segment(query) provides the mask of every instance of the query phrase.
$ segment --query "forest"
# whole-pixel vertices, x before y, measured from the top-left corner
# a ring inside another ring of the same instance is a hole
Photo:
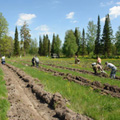
[[[119,45],[120,47],[120,26],[118,26],[118,30],[116,32],[114,36],[113,33],[112,26],[111,24],[109,14],[106,15],[103,30],[101,28],[100,17],[98,14],[98,19],[97,24],[93,24],[95,23],[93,21],[89,21],[87,26],[87,30],[83,29],[81,32],[79,29],[80,26],[76,27],[75,30],[67,30],[65,33],[64,42],[62,45],[62,41],[58,33],[56,36],[54,32],[53,35],[52,40],[50,40],[48,35],[39,36],[39,40],[35,39],[32,39],[30,32],[29,26],[25,20],[23,25],[20,29],[20,33],[18,33],[18,30],[16,25],[15,30],[14,38],[8,35],[9,28],[8,27],[8,23],[4,16],[0,12],[0,56],[5,55],[9,57],[12,56],[24,56],[29,54],[31,55],[50,56],[55,53],[56,54],[62,57],[72,57],[75,55],[84,56],[82,57],[87,56],[90,58],[96,58],[96,56],[100,56],[103,58],[119,58],[120,50]]]

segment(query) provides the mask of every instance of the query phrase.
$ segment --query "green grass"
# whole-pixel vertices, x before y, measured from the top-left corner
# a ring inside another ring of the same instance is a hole
[[[102,95],[99,94],[99,91],[93,91],[93,89],[91,87],[81,86],[73,82],[70,82],[66,80],[63,80],[63,78],[59,76],[53,76],[53,73],[48,73],[40,71],[38,69],[23,65],[22,63],[27,60],[29,60],[26,58],[21,61],[20,61],[17,59],[16,58],[17,62],[8,62],[15,66],[23,70],[28,74],[35,78],[41,79],[40,80],[40,82],[44,84],[46,90],[53,93],[57,92],[61,93],[63,97],[64,97],[71,101],[70,102],[67,106],[73,110],[81,114],[84,114],[89,116],[96,120],[119,120],[120,118],[120,107],[119,109],[120,103],[120,99],[118,98],[114,98],[110,96],[106,96]],[[54,68],[57,70],[64,72],[70,72],[71,71],[59,69]],[[52,59],[46,58],[47,60],[45,61],[50,61]],[[60,61],[55,60],[54,63],[56,62],[56,63]],[[71,73],[75,75],[77,73]],[[46,59],[44,58],[39,58],[42,59]],[[45,66],[43,67],[48,67],[46,66]],[[103,80],[104,82],[104,77]],[[88,77],[90,77],[89,75]],[[116,82],[115,80],[114,82]],[[86,74],[85,75],[86,77]]]
[[[7,90],[5,85],[5,81],[3,79],[3,75],[4,77],[2,69],[0,67],[0,120],[7,120],[7,119],[6,115],[10,105],[9,104],[8,100],[7,99]]]

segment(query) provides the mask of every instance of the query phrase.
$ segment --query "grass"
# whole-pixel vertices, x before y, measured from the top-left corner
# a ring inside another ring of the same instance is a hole
[[[21,62],[17,57],[16,62],[10,61],[13,59],[9,60],[9,63],[23,70],[28,74],[35,78],[41,79],[40,80],[40,82],[45,85],[45,89],[50,92],[53,93],[57,92],[61,93],[63,97],[64,97],[71,101],[70,102],[67,106],[78,113],[87,115],[92,118],[96,120],[119,120],[120,118],[120,107],[119,109],[120,103],[120,99],[118,98],[114,98],[110,96],[106,96],[102,95],[99,94],[99,91],[93,91],[93,89],[91,87],[81,86],[73,82],[70,82],[66,80],[63,80],[63,78],[59,76],[53,76],[52,73],[48,73],[40,71],[38,69],[23,65],[22,63],[27,60],[29,60],[29,58],[22,58]],[[40,60],[43,59],[42,60],[44,59],[44,62],[49,63],[47,62],[51,62],[58,65],[58,64],[60,60],[63,64],[64,63],[64,59],[59,59],[59,61],[46,58],[40,58]],[[65,70],[53,68],[53,69],[58,70],[64,72],[70,73],[70,72],[69,70]],[[80,73],[73,72],[71,71],[71,73],[75,75]],[[90,80],[90,74],[89,76],[87,75],[87,76]],[[114,81],[115,84],[117,81],[112,80],[110,81]],[[68,61],[71,61],[71,59],[69,60],[68,58]],[[87,74],[82,74],[85,75],[86,78],[86,75]],[[43,67],[47,67],[49,66],[45,66]],[[104,81],[104,79],[100,81]],[[97,77],[96,81],[98,79]],[[90,64],[89,62],[88,64]],[[93,79],[95,79],[94,77]],[[112,82],[111,84],[113,84]]]
[[[6,115],[10,105],[9,104],[8,100],[7,99],[7,90],[5,85],[5,81],[3,79],[4,75],[2,70],[0,67],[0,120],[7,120],[7,116]]]

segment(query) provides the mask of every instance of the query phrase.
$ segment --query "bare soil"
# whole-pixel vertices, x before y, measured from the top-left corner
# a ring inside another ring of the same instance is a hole
[[[7,115],[9,120],[92,120],[92,119],[84,115],[80,115],[80,114],[74,112],[68,108],[67,109],[66,104],[67,100],[62,97],[59,93],[52,94],[45,91],[43,85],[39,83],[36,83],[37,80],[37,82],[40,81],[36,78],[32,78],[31,76],[26,75],[23,71],[8,64],[4,65],[1,65],[2,68],[4,72],[4,79],[6,82],[6,84],[8,92],[8,99],[10,103],[10,108]]]
[[[53,117],[55,115],[55,111],[49,108],[48,105],[48,104],[43,103],[36,99],[35,95],[33,95],[31,91],[26,87],[26,85],[14,72],[4,65],[2,65],[2,68],[4,72],[5,76],[6,83],[8,91],[8,99],[11,105],[7,115],[9,119],[10,120],[58,120],[57,118]]]

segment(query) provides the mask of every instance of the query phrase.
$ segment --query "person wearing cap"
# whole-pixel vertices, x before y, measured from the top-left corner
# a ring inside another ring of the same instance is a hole
[[[111,69],[112,69],[110,74],[110,78],[115,78],[116,70],[117,72],[117,67],[111,63],[105,62],[106,67],[104,69],[108,68],[107,67]]]

